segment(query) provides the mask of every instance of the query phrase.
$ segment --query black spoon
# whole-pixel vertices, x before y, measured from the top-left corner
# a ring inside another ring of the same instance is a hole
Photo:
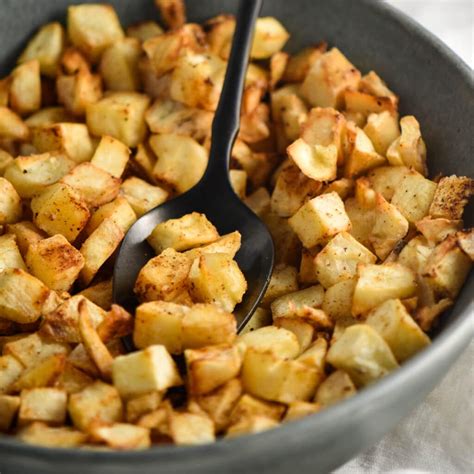
[[[232,47],[222,91],[212,127],[212,141],[208,165],[204,175],[197,185],[185,193],[153,209],[136,221],[125,236],[118,253],[114,269],[113,284],[113,297],[115,302],[131,309],[137,304],[133,290],[134,284],[140,270],[155,254],[146,240],[156,225],[165,220],[181,217],[194,211],[205,214],[216,227],[221,235],[237,230],[242,234],[242,246],[235,257],[248,283],[248,289],[241,304],[237,306],[235,312],[238,328],[242,328],[255,310],[267,287],[272,273],[274,258],[274,248],[271,236],[263,223],[238,197],[232,189],[228,175],[231,150],[239,129],[241,101],[255,23],[262,4],[263,0],[241,0]]]

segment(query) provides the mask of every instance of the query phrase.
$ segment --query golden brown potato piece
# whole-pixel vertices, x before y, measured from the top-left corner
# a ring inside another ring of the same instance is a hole
[[[0,106],[0,138],[16,140],[26,140],[30,134],[28,127],[17,114],[10,109],[5,106]]]
[[[0,432],[6,432],[8,431],[19,408],[20,404],[20,399],[18,396],[0,395]]]
[[[445,177],[440,180],[436,189],[429,211],[430,216],[434,218],[461,219],[463,214],[464,208],[468,202],[469,198],[474,194],[474,180],[467,177],[460,177],[454,176]]]
[[[155,0],[155,3],[160,12],[162,18],[168,27],[172,29],[180,27],[186,23],[186,12],[185,5],[183,0]]]
[[[154,186],[139,178],[135,177],[131,177],[122,182],[121,191],[137,216],[138,218],[153,208],[166,201],[169,195],[167,191],[158,186]]]
[[[299,52],[290,56],[289,60],[284,73],[283,78],[284,82],[297,83],[303,82],[307,74],[316,60],[326,51],[327,45],[324,41],[317,45],[304,48]]]
[[[266,327],[262,327],[253,331],[243,334],[238,337],[238,344],[246,350],[249,349],[255,349],[261,351],[269,351],[274,353],[278,357],[292,359],[299,355],[301,351],[301,347],[295,334],[286,329],[271,325]]]
[[[0,272],[7,268],[18,268],[26,271],[26,266],[16,242],[16,235],[7,234],[0,237]]]
[[[55,388],[35,388],[27,390],[23,390],[20,395],[20,407],[18,417],[18,423],[21,425],[36,421],[42,421],[50,424],[63,425],[66,417],[67,395],[65,391]]]
[[[323,406],[328,406],[355,395],[357,391],[355,386],[348,374],[341,370],[337,370],[329,375],[326,380],[324,380],[318,388],[315,399],[315,401]]]

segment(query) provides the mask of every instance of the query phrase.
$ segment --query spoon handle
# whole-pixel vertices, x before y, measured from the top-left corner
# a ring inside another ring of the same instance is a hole
[[[236,27],[232,42],[232,46],[221,95],[212,125],[212,138],[208,166],[200,184],[207,186],[218,186],[224,184],[230,188],[228,174],[231,151],[240,126],[240,116],[241,102],[252,43],[255,23],[264,0],[241,0],[236,18]]]

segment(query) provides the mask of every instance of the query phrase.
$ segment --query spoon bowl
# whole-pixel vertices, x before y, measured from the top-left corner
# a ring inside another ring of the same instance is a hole
[[[233,190],[228,177],[230,154],[239,128],[240,118],[240,107],[255,22],[261,7],[262,0],[242,0],[239,9],[230,57],[219,103],[212,126],[212,140],[207,169],[198,184],[185,193],[151,210],[135,222],[123,240],[116,259],[113,282],[113,297],[115,302],[129,308],[135,307],[137,303],[133,290],[136,279],[141,268],[156,254],[146,240],[157,224],[167,220],[181,217],[192,212],[202,213],[213,223],[221,235],[238,230],[242,237],[242,245],[236,256],[236,260],[247,281],[248,289],[241,304],[237,306],[234,313],[237,321],[238,330],[242,328],[255,310],[267,287],[272,273],[274,260],[274,248],[271,236],[263,222],[243,203]]]

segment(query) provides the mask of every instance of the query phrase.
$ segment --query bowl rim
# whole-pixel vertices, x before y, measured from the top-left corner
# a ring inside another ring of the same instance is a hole
[[[435,337],[432,344],[401,365],[398,369],[377,382],[361,390],[354,396],[308,417],[290,422],[271,430],[230,439],[219,438],[213,443],[194,446],[176,446],[172,445],[154,446],[142,451],[103,451],[80,448],[52,448],[24,443],[14,436],[0,434],[0,452],[8,452],[40,460],[85,463],[93,462],[103,465],[110,461],[117,462],[125,461],[136,462],[142,461],[167,463],[191,457],[195,460],[215,455],[221,456],[229,462],[237,455],[240,460],[254,452],[251,448],[258,444],[258,451],[261,456],[274,454],[274,446],[284,445],[286,454],[290,453],[308,434],[316,423],[319,428],[333,424],[339,419],[347,417],[382,398],[388,393],[424,373],[429,366],[442,363],[446,353],[454,346],[465,348],[470,340],[474,338],[474,321],[471,317],[474,313],[474,302],[472,298],[465,307],[459,310],[459,317]],[[378,15],[396,23],[409,34],[431,46],[462,78],[465,83],[469,84],[474,93],[474,79],[471,67],[440,39],[402,11],[384,1],[358,0],[366,9],[371,9]],[[463,291],[468,284],[466,280]]]

